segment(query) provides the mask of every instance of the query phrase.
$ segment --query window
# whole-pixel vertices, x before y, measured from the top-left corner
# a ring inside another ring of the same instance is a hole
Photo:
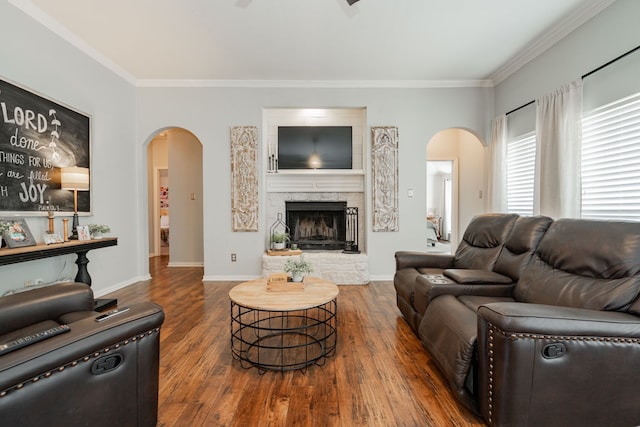
[[[640,220],[640,93],[638,93],[603,106],[585,114],[583,118],[582,177],[582,218],[598,219]]]
[[[535,132],[531,132],[507,141],[507,211],[510,213],[516,213],[522,215],[533,215],[534,173],[535,168],[536,136]]]

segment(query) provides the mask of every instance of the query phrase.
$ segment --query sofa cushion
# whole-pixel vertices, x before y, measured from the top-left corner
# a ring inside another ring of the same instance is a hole
[[[471,391],[466,388],[467,377],[472,367],[477,338],[477,317],[475,312],[465,307],[456,297],[449,295],[444,295],[437,298],[429,305],[419,326],[419,334],[421,341],[443,373],[457,397],[468,407],[473,409],[476,404]]]
[[[492,270],[504,243],[518,217],[516,214],[484,214],[473,218],[466,229],[462,239],[456,251],[453,265],[457,268]]]
[[[515,300],[523,302],[593,309],[626,311],[637,298],[640,292],[640,223],[628,222],[609,222],[590,220],[561,219],[554,222],[549,228],[539,245],[532,260],[524,269],[514,291]]]
[[[549,217],[541,216],[530,217],[520,216],[516,221],[504,244],[503,248],[499,255],[493,270],[509,277],[515,281],[519,279],[521,272],[525,265],[529,263],[536,248],[553,220]]]

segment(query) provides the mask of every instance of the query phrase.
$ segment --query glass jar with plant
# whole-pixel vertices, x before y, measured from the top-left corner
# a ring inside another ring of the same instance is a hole
[[[88,226],[90,234],[91,234],[92,238],[97,239],[101,238],[104,234],[110,232],[110,227],[106,225],[100,224],[89,224]]]
[[[304,255],[300,255],[299,257],[292,257],[287,260],[284,266],[284,271],[291,274],[293,282],[300,282],[303,280],[304,276],[312,272],[313,270],[312,264],[304,258]]]
[[[272,246],[274,250],[281,250],[285,249],[286,245],[286,243],[289,239],[289,234],[285,232],[286,233],[282,233],[274,232],[271,237]]]

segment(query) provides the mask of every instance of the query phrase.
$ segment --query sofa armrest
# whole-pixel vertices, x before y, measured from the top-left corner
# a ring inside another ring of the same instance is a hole
[[[637,374],[640,370],[640,318],[627,313],[595,311],[584,309],[511,302],[500,302],[481,306],[478,311],[478,389],[480,410],[490,425],[640,425],[640,414],[629,398],[637,389]]]
[[[477,269],[445,269],[442,274],[458,283],[465,284],[510,284],[514,281],[509,277],[493,271]]]
[[[69,312],[93,310],[94,299],[92,290],[88,285],[81,283],[62,283],[5,296],[0,298],[0,335],[43,321],[54,320]]]
[[[164,320],[164,313],[161,307],[151,302],[146,302],[131,305],[127,311],[100,322],[95,320],[101,313],[93,312],[85,312],[86,317],[69,324],[70,331],[30,345],[0,356],[0,391],[25,381],[38,377],[39,374],[55,370],[71,362],[80,360],[97,352],[102,353],[107,349],[113,346],[119,346],[128,341],[135,341],[151,331],[158,332],[160,327]]]
[[[133,305],[126,311],[99,322],[95,320],[99,313],[89,311],[72,313],[63,317],[61,321],[68,321],[70,331],[30,345],[0,356],[0,410],[3,425],[45,425],[54,427],[76,425],[99,425],[155,427],[157,423],[159,372],[160,328],[165,316],[162,309],[154,303],[147,302]]]
[[[399,251],[395,253],[396,267],[396,271],[405,268],[431,268],[444,269],[453,267],[454,256],[449,254],[443,254],[429,253],[405,251]]]

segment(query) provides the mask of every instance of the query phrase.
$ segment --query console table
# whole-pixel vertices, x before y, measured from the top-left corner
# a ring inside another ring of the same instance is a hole
[[[78,267],[78,271],[75,277],[76,282],[85,283],[91,287],[91,278],[87,269],[87,265],[89,261],[86,255],[89,250],[113,246],[117,245],[117,238],[113,237],[83,241],[75,240],[62,243],[48,244],[40,243],[34,246],[21,247],[17,248],[4,248],[0,249],[0,266],[52,257],[75,253],[77,256],[76,263]],[[113,299],[106,299],[104,300],[96,300],[96,310],[100,311],[117,304],[117,300]]]

